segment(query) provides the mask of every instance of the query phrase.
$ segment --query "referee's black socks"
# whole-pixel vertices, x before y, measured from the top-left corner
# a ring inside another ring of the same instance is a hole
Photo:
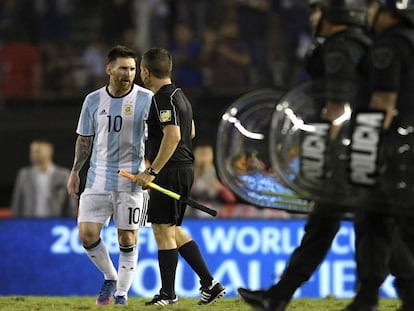
[[[174,288],[176,271],[177,266],[178,262],[178,253],[177,249],[172,249],[168,250],[158,250],[158,257],[162,286],[162,292],[169,296],[168,298],[174,299],[176,297]]]
[[[201,285],[203,288],[207,288],[211,285],[213,278],[209,270],[201,253],[197,244],[192,240],[179,248],[178,249],[180,254],[186,261],[191,267],[198,276],[199,276]]]

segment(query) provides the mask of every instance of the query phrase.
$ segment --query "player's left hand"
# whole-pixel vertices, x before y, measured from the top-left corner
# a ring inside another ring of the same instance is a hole
[[[80,198],[79,197],[78,192],[79,194],[80,179],[79,175],[77,172],[71,171],[70,175],[69,176],[67,184],[67,188],[68,194],[72,197],[76,199]]]

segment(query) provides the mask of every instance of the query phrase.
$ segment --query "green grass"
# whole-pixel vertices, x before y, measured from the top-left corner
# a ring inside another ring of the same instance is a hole
[[[224,310],[251,311],[252,309],[239,299],[224,298],[209,306],[197,306],[197,299],[187,299],[181,298],[178,304],[173,306],[163,307],[145,306],[144,304],[148,299],[134,297],[130,297],[128,306],[122,307],[111,305],[100,307],[95,306],[95,297],[52,297],[30,296],[0,296],[0,310],[21,311],[56,310],[98,310],[102,311],[121,310],[174,310],[178,311],[201,310],[205,310],[220,311]],[[343,309],[349,301],[332,298],[324,299],[294,299],[288,307],[288,311],[339,311]],[[382,299],[380,302],[380,311],[395,311],[399,305],[398,299]]]

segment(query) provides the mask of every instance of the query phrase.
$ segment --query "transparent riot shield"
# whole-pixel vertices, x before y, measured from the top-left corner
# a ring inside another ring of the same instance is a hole
[[[343,118],[334,131],[331,127],[331,123],[323,119],[322,114],[326,101],[323,82],[307,82],[294,88],[285,94],[278,102],[273,113],[269,137],[269,149],[272,168],[288,187],[292,189],[302,197],[312,200],[329,204],[334,202],[336,207],[344,208],[355,205],[351,194],[354,189],[348,181],[348,150],[350,141],[349,134],[351,111],[350,107],[346,108]]]
[[[377,207],[396,214],[410,214],[412,217],[414,213],[414,113],[400,113],[396,115],[390,128],[380,133],[378,138],[369,131],[373,124],[370,120],[364,119],[364,114],[362,111],[359,122],[355,122],[354,139],[353,157],[352,166],[357,173],[354,173],[356,182],[372,182],[379,191],[381,196],[375,194],[369,196],[371,200],[375,200]],[[371,157],[376,152],[377,154],[377,161],[373,167]],[[385,198],[380,202],[378,202],[380,198]],[[377,139],[379,143],[373,143]],[[366,144],[369,139],[370,144]],[[360,139],[361,143],[357,144]]]
[[[384,113],[377,111],[353,111],[348,106],[341,117],[332,122],[328,122],[321,116],[326,102],[323,82],[308,82],[294,88],[281,97],[274,110],[271,122],[269,138],[269,146],[271,166],[277,176],[290,188],[301,197],[328,205],[337,211],[352,212],[359,208],[374,210],[389,213],[408,213],[414,203],[414,185],[413,128],[396,119],[393,127],[384,132],[383,127]]]
[[[259,207],[272,208],[290,211],[307,213],[311,211],[313,205],[311,201],[301,198],[280,179],[273,171],[269,155],[269,135],[273,112],[283,93],[277,90],[261,89],[246,94],[235,101],[225,112],[219,125],[216,148],[216,160],[218,173],[222,181],[235,193],[245,201]]]

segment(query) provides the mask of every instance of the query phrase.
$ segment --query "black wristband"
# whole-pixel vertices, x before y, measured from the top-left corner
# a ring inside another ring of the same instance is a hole
[[[152,167],[148,167],[146,170],[146,173],[155,177],[158,175],[154,170]]]

